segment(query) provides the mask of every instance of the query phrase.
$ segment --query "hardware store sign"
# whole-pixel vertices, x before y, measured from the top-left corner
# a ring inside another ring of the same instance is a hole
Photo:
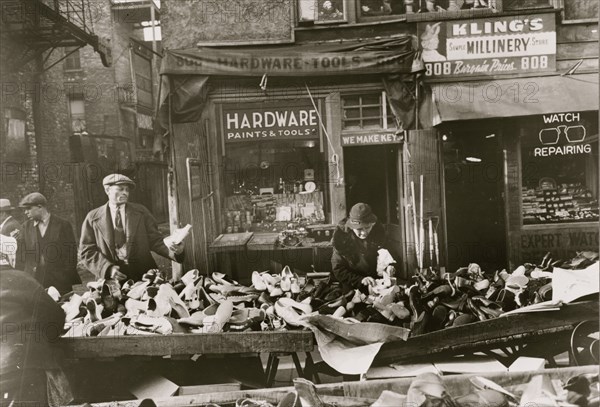
[[[288,104],[264,104],[224,105],[222,111],[223,136],[226,143],[243,142],[251,143],[255,142],[275,140],[314,139],[319,137],[319,120],[318,115],[311,102],[309,100],[303,102]]]
[[[556,58],[556,38],[554,14],[535,14],[524,17],[518,16],[437,22],[420,23],[418,27],[419,39],[427,76],[433,78],[486,76],[535,72],[554,71]]]

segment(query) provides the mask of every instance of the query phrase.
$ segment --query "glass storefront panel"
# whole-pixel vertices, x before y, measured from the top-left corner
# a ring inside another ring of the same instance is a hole
[[[524,122],[520,140],[522,167],[522,216],[524,225],[532,225],[595,221],[599,220],[598,199],[598,112],[567,112],[533,117]]]

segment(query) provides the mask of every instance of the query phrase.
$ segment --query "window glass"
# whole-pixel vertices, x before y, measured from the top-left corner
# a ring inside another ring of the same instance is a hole
[[[598,211],[598,119],[597,112],[569,112],[565,113],[544,115],[531,121],[521,136],[522,178],[522,206],[524,225],[537,224],[597,221],[599,218]]]
[[[496,8],[496,0],[359,0],[359,16],[366,17],[396,15],[419,13],[424,13],[467,10],[476,9]]]
[[[85,116],[85,106],[83,97],[74,96],[70,98],[69,103],[69,110],[71,121],[71,128],[73,132],[82,132],[86,129]]]
[[[328,175],[330,171],[327,158],[320,150],[320,127],[317,113],[310,100],[283,100],[274,102],[229,104],[222,105],[223,146],[225,151],[223,180],[226,199],[225,206],[226,210],[222,224],[224,233],[236,233],[245,231],[268,232],[285,230],[291,221],[304,225],[324,222],[327,211],[325,206],[326,192],[329,184]]]
[[[66,47],[64,50],[65,55],[67,55],[64,61],[64,70],[77,70],[81,69],[80,51],[78,47]]]
[[[299,22],[337,22],[345,20],[344,7],[344,0],[298,0],[298,10]]]
[[[384,113],[382,101],[384,100],[382,91],[373,93],[360,95],[346,95],[342,97],[343,121],[343,130],[351,131],[365,129],[391,129],[395,128],[395,119],[386,99],[386,108]]]

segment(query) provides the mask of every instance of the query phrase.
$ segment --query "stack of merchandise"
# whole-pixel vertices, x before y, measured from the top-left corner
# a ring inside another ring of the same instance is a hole
[[[429,270],[416,274],[410,283],[399,283],[384,272],[373,287],[344,292],[339,284],[328,279],[319,281],[298,276],[286,267],[278,274],[253,272],[251,287],[244,286],[219,272],[206,277],[197,270],[188,271],[179,281],[166,281],[165,276],[156,270],[149,270],[139,282],[128,281],[120,285],[116,280],[102,280],[88,284],[89,291],[81,295],[74,294],[61,298],[55,290],[48,290],[65,310],[68,331],[65,336],[150,335],[177,333],[212,333],[226,331],[267,331],[304,328],[303,317],[317,314],[334,316],[349,323],[372,322],[389,324],[411,329],[411,336],[495,318],[523,307],[552,300],[552,270],[584,269],[598,262],[598,252],[582,252],[568,262],[552,261],[548,253],[539,265],[527,264],[520,266],[511,273],[503,270],[488,276],[476,263],[442,275]]]

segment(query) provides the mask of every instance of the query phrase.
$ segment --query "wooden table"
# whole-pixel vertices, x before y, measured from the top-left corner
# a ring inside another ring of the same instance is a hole
[[[190,356],[198,354],[227,354],[293,352],[312,352],[315,346],[313,333],[307,330],[300,331],[242,332],[234,332],[203,334],[178,334],[147,336],[96,337],[60,338],[60,345],[66,358],[79,359],[93,359],[105,357],[138,356],[154,356],[159,357],[172,356]]]
[[[234,332],[203,334],[178,334],[146,336],[96,337],[60,338],[59,346],[66,360],[75,360],[79,363],[93,360],[100,361],[135,357],[152,358],[189,359],[195,355],[231,355],[268,353],[269,355],[264,376],[266,387],[271,387],[277,373],[280,356],[291,356],[299,376],[304,378],[304,369],[312,370],[314,363],[310,353],[316,348],[313,333],[307,330],[300,331],[240,332]],[[306,356],[305,368],[301,366],[298,356],[298,352],[304,352]]]
[[[457,327],[453,327],[409,338],[406,342],[394,342],[384,344],[376,358],[376,363],[386,363],[422,360],[429,358],[483,352],[508,365],[518,357],[528,355],[544,357],[552,363],[553,356],[569,349],[570,334],[578,323],[588,320],[599,321],[599,304],[597,300],[563,305],[561,310],[510,315]]]

